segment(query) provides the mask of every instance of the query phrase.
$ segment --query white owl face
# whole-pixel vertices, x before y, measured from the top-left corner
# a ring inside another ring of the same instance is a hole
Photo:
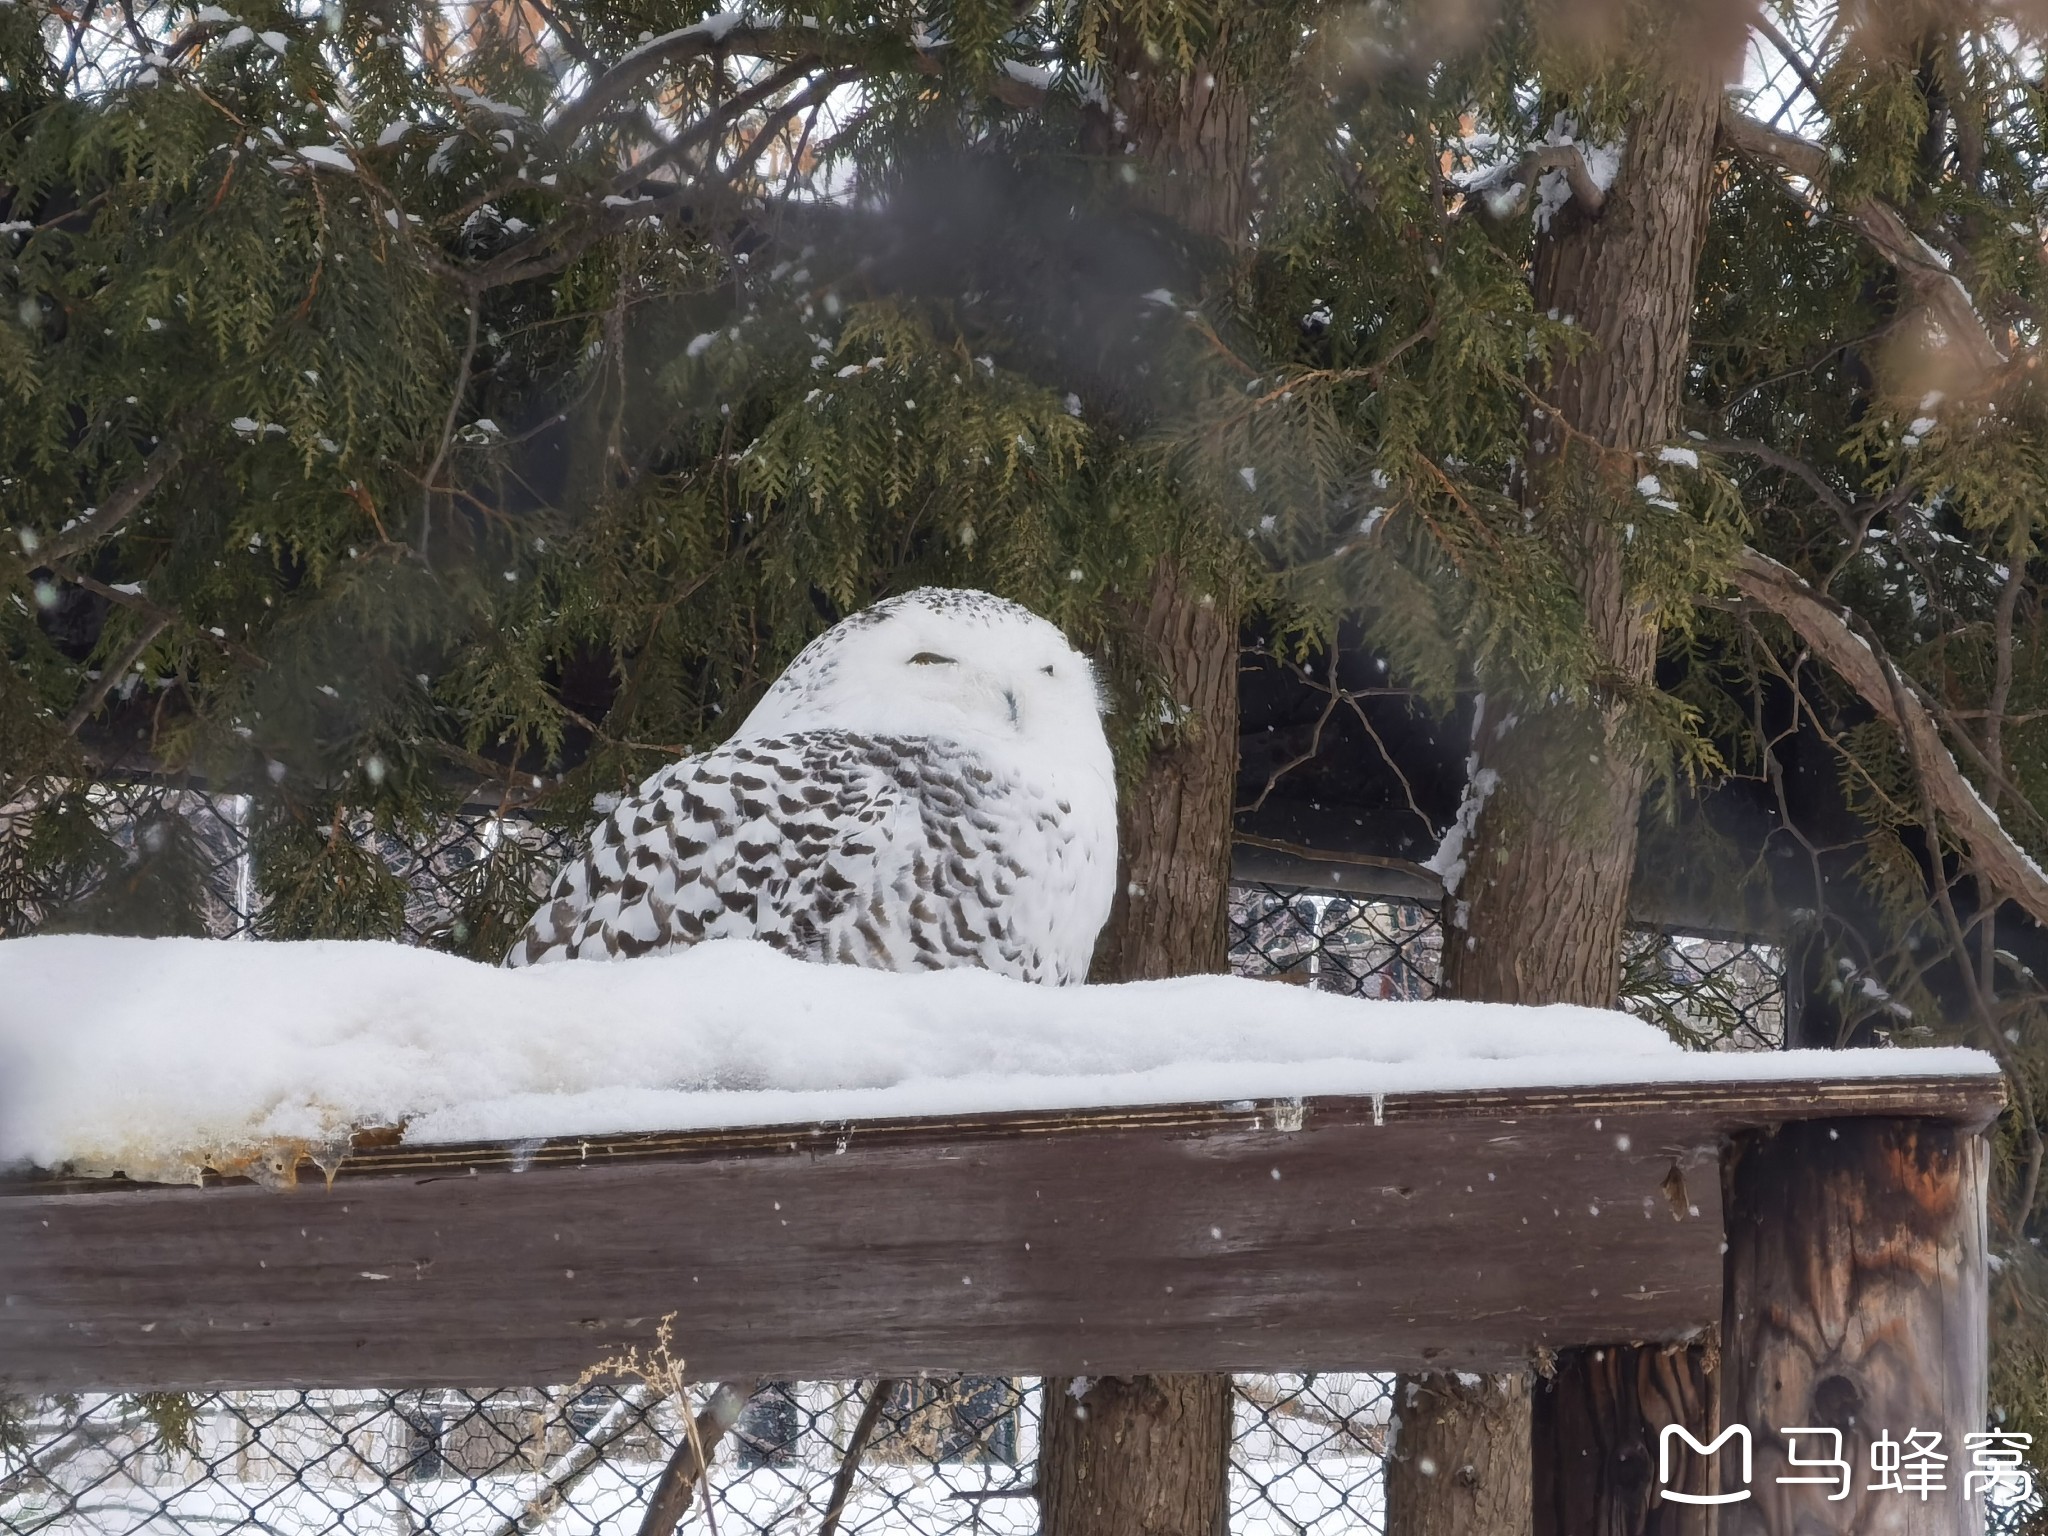
[[[884,735],[931,736],[1001,744],[1007,753],[1039,751],[1108,766],[1109,756],[1101,724],[1102,696],[1093,666],[1054,625],[1016,604],[976,591],[927,587],[884,602],[844,620],[809,644],[771,688],[740,730],[749,738],[831,727]]]

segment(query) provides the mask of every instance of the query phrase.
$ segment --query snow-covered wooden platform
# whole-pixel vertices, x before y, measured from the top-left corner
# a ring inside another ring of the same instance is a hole
[[[1100,1374],[1202,1369],[1487,1368],[1581,1345],[1690,1338],[1723,1317],[1723,1162],[1732,1143],[1791,1124],[1915,1126],[1965,1158],[2003,1100],[1990,1072],[1757,1079],[1748,1060],[1742,1078],[1438,1091],[1030,1113],[1009,1112],[455,1145],[357,1146],[330,1185],[308,1164],[296,1188],[166,1187],[18,1175],[0,1182],[0,1380],[13,1389],[474,1385],[569,1380],[621,1343],[648,1341],[665,1313],[693,1376],[820,1377],[946,1371]]]

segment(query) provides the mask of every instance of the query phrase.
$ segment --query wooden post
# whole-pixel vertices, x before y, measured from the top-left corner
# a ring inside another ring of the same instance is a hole
[[[1871,1118],[1800,1123],[1734,1137],[1724,1163],[1725,1259],[1722,1382],[1723,1422],[1752,1436],[1753,1468],[1746,1484],[1733,1442],[1716,1453],[1724,1495],[1747,1489],[1748,1498],[1719,1506],[1721,1536],[1790,1536],[1843,1531],[1865,1536],[1982,1536],[1984,1500],[1964,1493],[1972,1460],[1964,1436],[1985,1429],[1987,1382],[1986,1142],[1974,1128],[1926,1119]],[[1938,1462],[1914,1454],[1921,1446],[1946,1459]],[[1838,1457],[1845,1467],[1812,1465]]]
[[[1718,1434],[1714,1344],[1621,1345],[1568,1350],[1559,1354],[1553,1377],[1536,1385],[1532,1420],[1534,1536],[1713,1536],[1712,1507],[1661,1499],[1658,1461],[1664,1425],[1677,1423],[1706,1445]],[[1712,1493],[1709,1464],[1698,1456],[1674,1461],[1671,1488],[1693,1494]]]

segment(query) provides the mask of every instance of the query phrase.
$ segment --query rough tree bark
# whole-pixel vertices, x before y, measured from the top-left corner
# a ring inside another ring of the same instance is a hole
[[[1091,973],[1096,981],[1126,981],[1227,969],[1227,897],[1237,740],[1237,627],[1218,602],[1187,590],[1178,568],[1166,561],[1156,571],[1143,619],[1150,654],[1187,717],[1187,730],[1152,756],[1141,784],[1120,817],[1120,864],[1123,883]],[[1227,1524],[1227,1480],[1233,1397],[1228,1374],[1047,1379],[1043,1393],[1038,1485],[1043,1536],[1220,1536]]]
[[[1719,1454],[1723,1492],[1749,1494],[1719,1512],[1722,1536],[1791,1536],[1820,1531],[1856,1532],[1860,1536],[1981,1536],[1986,1503],[1968,1484],[1973,1462],[1963,1438],[1985,1427],[1987,1382],[1986,1140],[1970,1127],[1924,1120],[1872,1118],[1796,1124],[1739,1138],[1723,1163],[1727,1241],[1723,1317],[1725,1422],[1750,1428],[1755,1456],[1745,1485],[1738,1456]],[[1888,1491],[1870,1452],[1881,1436],[1890,1440],[1897,1486]],[[1801,1462],[1839,1460],[1839,1468],[1792,1465],[1794,1426]],[[1912,1431],[1939,1435],[1939,1444],[1906,1444]],[[1931,1462],[1916,1454],[1924,1445],[1947,1461]]]
[[[1708,1507],[1658,1499],[1662,1430],[1676,1423],[1707,1444],[1718,1426],[1710,1356],[1699,1348],[1669,1345],[1626,1345],[1568,1351],[1560,1358],[1554,1377],[1535,1386],[1531,1431],[1535,1526],[1538,1531],[1585,1536],[1713,1536],[1712,1513]],[[1673,1467],[1671,1489],[1696,1496],[1719,1492],[1706,1459],[1690,1455]]]
[[[1699,251],[1704,236],[1719,100],[1717,77],[1674,73],[1631,119],[1622,167],[1597,217],[1567,204],[1538,243],[1533,279],[1535,308],[1573,316],[1592,340],[1576,357],[1557,360],[1551,380],[1536,386],[1551,409],[1531,412],[1526,494],[1533,503],[1595,494],[1603,477],[1626,493],[1640,473],[1633,456],[1669,440],[1675,431]],[[1480,814],[1456,903],[1457,929],[1445,950],[1444,987],[1452,996],[1495,1001],[1612,1006],[1620,976],[1620,948],[1646,769],[1616,736],[1614,709],[1587,715],[1560,709],[1534,713],[1504,732],[1501,719],[1484,720],[1475,748],[1501,780]],[[1652,677],[1657,645],[1655,626],[1625,588],[1621,536],[1610,520],[1580,516],[1570,536],[1576,583],[1603,670],[1616,687],[1641,686]]]
[[[1124,981],[1227,970],[1227,902],[1238,736],[1238,613],[1230,594],[1204,589],[1170,554],[1155,566],[1138,621],[1151,664],[1165,680],[1178,717],[1171,739],[1155,752],[1120,818],[1120,889],[1092,969],[1093,981]],[[1038,1479],[1043,1536],[1220,1536],[1228,1524],[1227,1482],[1233,1399],[1228,1375],[1047,1380]],[[1221,59],[1228,37],[1217,40],[1217,58],[1181,72],[1159,68],[1136,41],[1113,48],[1120,143],[1142,168],[1135,192],[1147,208],[1230,254],[1248,239],[1250,104]]]
[[[1128,1378],[1064,1378],[1044,1402],[1039,1479],[1042,1530],[1052,1536],[1081,1532],[1135,1536],[1222,1536],[1227,1528],[1226,1478],[1232,1427],[1231,1379],[1221,1375],[1171,1375]]]
[[[1216,596],[1191,590],[1185,573],[1170,559],[1156,568],[1141,622],[1150,661],[1166,679],[1173,699],[1185,714],[1185,726],[1153,754],[1138,790],[1122,809],[1119,832],[1121,881],[1109,923],[1097,945],[1091,980],[1114,982],[1227,971],[1227,897],[1237,756],[1238,712],[1237,683],[1238,640],[1236,618]]]
[[[1559,523],[1610,695],[1651,680],[1658,640],[1652,621],[1628,592],[1618,531],[1588,508],[1605,486],[1625,493],[1637,476],[1633,455],[1668,441],[1675,429],[1720,110],[1721,62],[1692,46],[1673,47],[1630,114],[1620,172],[1597,209],[1569,202],[1539,235],[1532,282],[1536,310],[1573,316],[1590,341],[1576,356],[1553,358],[1549,377],[1533,381],[1548,408],[1530,412],[1525,497]],[[1443,990],[1452,997],[1519,1003],[1614,1004],[1645,767],[1620,734],[1616,707],[1528,709],[1513,726],[1498,707],[1474,737],[1480,763],[1500,776],[1477,821],[1459,888],[1448,897]],[[1476,1389],[1439,1376],[1414,1376],[1397,1382],[1398,1427],[1387,1471],[1390,1536],[1521,1536],[1534,1528],[1529,1394],[1526,1382],[1499,1377]],[[1618,1381],[1566,1362],[1566,1382]]]
[[[1531,1515],[1530,1452],[1530,1386],[1525,1375],[1471,1376],[1424,1374],[1396,1378],[1396,1427],[1386,1465],[1388,1536],[1480,1536],[1529,1532]]]

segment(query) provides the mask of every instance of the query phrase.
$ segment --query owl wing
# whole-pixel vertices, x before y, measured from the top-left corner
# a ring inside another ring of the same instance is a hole
[[[898,970],[980,964],[1022,975],[1030,968],[999,910],[1023,868],[994,850],[1003,827],[985,801],[1000,788],[988,768],[941,759],[924,743],[815,731],[730,744],[659,771],[597,828],[585,858],[567,867],[506,958],[512,966],[575,958],[624,958],[720,938],[755,938],[801,958]]]

